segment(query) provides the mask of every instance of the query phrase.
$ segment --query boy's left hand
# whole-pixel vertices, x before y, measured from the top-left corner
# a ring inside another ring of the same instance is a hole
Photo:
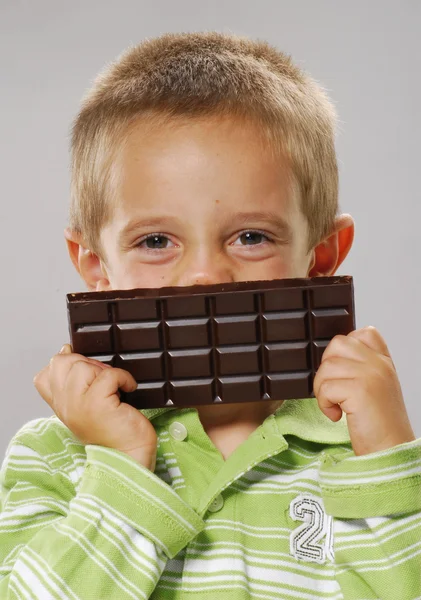
[[[332,339],[323,355],[321,365],[315,376],[314,385],[314,392],[320,408],[325,415],[333,421],[338,421],[342,415],[342,411],[346,413],[349,432],[355,455],[363,455],[386,449],[415,439],[406,410],[400,385],[395,367],[384,339],[373,326],[351,332],[348,336],[339,335]]]

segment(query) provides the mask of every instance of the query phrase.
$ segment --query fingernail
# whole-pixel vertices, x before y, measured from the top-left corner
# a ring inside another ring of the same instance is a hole
[[[59,352],[59,354],[62,354],[67,352],[67,344],[66,344],[64,345],[63,345]]]

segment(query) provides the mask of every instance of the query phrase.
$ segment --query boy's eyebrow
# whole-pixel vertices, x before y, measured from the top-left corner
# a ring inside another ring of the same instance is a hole
[[[120,232],[118,236],[118,242],[121,247],[127,244],[133,234],[136,233],[139,228],[143,227],[152,228],[156,227],[160,229],[175,223],[179,223],[182,221],[175,217],[159,216],[161,217],[154,217],[142,219],[135,219],[129,222]]]
[[[244,226],[251,225],[256,222],[268,224],[276,229],[276,233],[282,238],[288,240],[292,238],[293,231],[292,228],[288,222],[277,214],[272,212],[256,211],[252,212],[245,212],[237,213],[232,221]]]

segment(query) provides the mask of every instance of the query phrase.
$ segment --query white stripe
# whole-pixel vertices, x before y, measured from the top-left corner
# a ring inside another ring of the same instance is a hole
[[[156,505],[162,508],[166,512],[173,515],[175,521],[184,526],[187,531],[194,533],[196,532],[195,527],[189,523],[186,519],[159,498],[144,488],[139,485],[120,471],[116,470],[108,464],[100,462],[94,459],[90,459],[91,464],[95,464],[103,471],[110,472],[119,479],[127,482],[128,487],[132,489],[135,487],[139,494],[148,498]],[[164,485],[161,480],[151,473],[147,473],[147,469],[142,469],[142,474],[149,479],[156,478],[155,484],[159,482],[162,485]],[[179,502],[183,502],[179,496],[169,487],[164,489],[169,493]],[[119,456],[119,458],[128,464],[133,469],[133,464],[131,460]],[[108,453],[104,447],[100,449]],[[189,505],[185,505],[190,509]]]
[[[374,468],[371,470],[362,472],[342,472],[336,471],[333,473],[328,471],[325,473],[322,468],[321,477],[328,479],[336,480],[337,476],[344,478],[353,478],[357,475],[361,475],[362,478],[371,478],[374,474],[378,475],[382,473],[389,473],[395,471],[399,471],[403,473],[407,470],[414,465],[418,466],[421,475],[421,459],[417,459],[405,463],[382,468],[380,469]]]
[[[90,498],[83,498],[79,504],[77,511],[83,514],[83,518],[98,528],[98,516],[104,516],[106,520],[102,520],[102,524],[105,533],[106,529],[113,537],[118,539],[121,543],[117,544],[115,540],[111,541],[122,553],[122,547],[126,550],[132,551],[134,546],[138,553],[142,553],[140,557],[144,560],[146,568],[155,575],[155,580],[159,575],[159,570],[157,567],[158,560],[152,557],[157,554],[154,545],[135,529],[126,523],[116,518],[112,512],[104,507],[102,508],[95,501]],[[126,558],[130,563],[130,554]]]
[[[22,543],[14,546],[8,554],[2,559],[3,565],[0,565],[0,572],[5,572],[3,573],[8,574],[10,570],[13,566],[16,560],[19,553],[26,545]]]
[[[22,501],[20,507],[16,507],[11,516],[6,516],[9,511],[6,505],[6,509],[1,514],[2,520],[5,516],[5,521],[10,522],[16,518],[20,516],[24,516],[28,517],[34,515],[39,515],[40,517],[45,514],[45,509],[50,507],[47,507],[45,502],[41,499],[37,499],[37,503],[32,503],[31,499],[27,498],[24,505]],[[66,510],[66,514],[68,511],[68,505],[64,505],[64,503],[57,502],[52,498],[46,498],[49,505],[63,509],[64,507]]]
[[[227,519],[210,518],[207,522],[208,524],[212,523],[218,525],[231,525],[231,529],[235,529],[240,526],[246,533],[248,529],[249,530],[259,532],[269,532],[273,533],[277,536],[279,532],[290,533],[291,529],[287,527],[272,527],[256,526]],[[209,527],[207,525],[206,529]]]
[[[8,592],[14,592],[18,600],[22,599],[27,600],[37,600],[33,593],[25,587],[24,588],[20,579],[23,579],[19,573],[14,573],[13,578],[10,578],[8,586]]]
[[[60,508],[60,516],[64,513],[65,515],[68,511],[68,504],[65,503],[48,496],[40,494],[36,499],[38,503],[46,508]],[[13,514],[15,509],[23,506],[27,506],[31,502],[31,498],[25,497],[27,498],[12,501],[8,501],[3,514],[9,513]],[[38,492],[40,491],[32,486],[31,486],[27,489],[31,491],[37,490]]]
[[[183,479],[181,471],[179,467],[169,467],[168,470],[169,473],[172,478],[178,477],[182,479]]]
[[[409,555],[398,560],[394,562],[383,566],[360,568],[358,569],[358,573],[366,572],[371,571],[382,571],[389,570],[398,566],[404,563],[421,554],[421,548]],[[338,570],[337,574],[341,574],[350,570],[354,570],[354,565],[352,564],[346,568]]]
[[[183,482],[178,483],[174,483],[172,487],[173,487],[174,490],[183,489],[187,488],[183,479]]]
[[[112,562],[96,547],[91,543],[85,535],[81,535],[81,532],[61,522],[60,526],[53,525],[53,528],[64,537],[68,538],[81,547],[87,557],[97,564],[113,581],[118,587],[124,591],[135,600],[138,600],[138,596],[131,592],[130,587],[137,593],[147,600],[147,596],[143,591],[138,589],[131,581],[120,573]]]
[[[209,563],[213,556],[222,556],[227,555],[247,559],[242,562],[254,562],[272,566],[273,567],[282,567],[286,569],[292,569],[301,571],[305,573],[316,575],[323,577],[333,577],[335,570],[329,563],[322,569],[310,566],[298,561],[289,554],[280,552],[252,550],[242,544],[234,542],[220,542],[218,543],[213,543],[211,548],[204,551],[202,547],[207,545],[197,543],[190,545],[187,550],[188,560],[194,560],[200,562],[203,558],[203,564]],[[197,547],[197,552],[201,552],[200,557],[192,556],[192,551]],[[249,566],[244,568],[244,572],[249,572]],[[215,546],[221,546],[221,549],[215,548]],[[202,569],[207,573],[207,568]]]
[[[371,484],[383,481],[390,482],[399,479],[403,479],[416,474],[421,475],[420,465],[415,468],[402,471],[395,474],[390,474],[376,477],[372,475],[368,482],[366,477],[356,477],[350,481],[347,479],[341,479],[339,474],[333,474],[329,477],[324,474],[321,474],[320,479],[322,485],[324,484],[337,486],[338,485],[348,485],[351,487],[363,483]]]
[[[81,451],[80,453],[72,452],[71,456],[69,456],[68,448],[63,448],[63,450],[54,452],[47,454],[42,455],[45,461],[53,463],[62,460],[66,463],[70,457],[73,464],[77,462],[84,463],[86,460],[86,453]]]
[[[300,456],[309,458],[314,457],[319,457],[321,453],[320,450],[314,450],[316,451],[309,450],[302,446],[295,443],[290,443],[286,452],[292,451],[291,452]],[[346,455],[354,457],[354,454],[351,447],[349,446],[338,445],[337,447],[335,444],[335,456],[337,456],[339,450],[341,454],[340,458],[345,457]]]
[[[169,550],[164,543],[150,532],[141,527],[140,525],[132,520],[126,515],[118,511],[115,507],[111,507],[95,496],[90,494],[84,493],[78,496],[79,499],[87,499],[91,501],[94,505],[97,504],[101,507],[102,510],[107,510],[113,513],[118,520],[122,523],[127,524],[144,535],[144,539],[150,543],[153,549],[153,542],[168,555],[170,553]],[[154,548],[155,553],[157,548]],[[149,542],[148,537],[151,541]]]
[[[19,481],[18,480],[14,486],[14,491],[17,491],[22,492],[20,491],[35,490],[40,491],[38,487],[29,482]],[[14,501],[8,500],[7,504],[9,505],[13,505],[18,501]],[[27,499],[25,499],[25,502],[27,502]]]
[[[141,573],[155,585],[158,579],[155,574],[149,572],[150,564],[140,552],[134,550],[135,543],[130,544],[125,537],[120,534],[113,528],[103,520],[101,524],[100,534],[103,539],[108,541],[110,545],[114,547],[112,551],[116,554],[119,553],[132,568],[132,569]],[[89,514],[80,508],[76,509],[74,507],[73,513],[78,516],[81,520],[90,524],[98,528],[98,524],[97,519],[92,519]],[[135,542],[135,533],[140,536],[137,532],[132,532],[132,542]],[[136,561],[132,559],[135,557]]]
[[[277,486],[265,484],[255,484],[250,488],[246,485],[243,487],[238,481],[232,484],[231,488],[239,491],[245,494],[271,494],[275,492],[279,494],[290,494],[294,493],[298,495],[304,491],[311,491],[320,496],[320,487],[306,482],[293,482],[284,485],[280,484]]]
[[[32,433],[39,434],[53,425],[52,419],[53,417],[46,418],[40,417],[29,421],[22,426],[18,433]]]
[[[320,451],[309,451],[299,446],[289,445],[288,449],[284,452],[291,452],[291,454],[294,454],[304,458],[315,458],[320,456]]]
[[[275,475],[259,472],[254,469],[241,477],[241,484],[246,480],[252,483],[271,484],[277,485],[281,484],[284,486],[301,479],[303,471],[306,473],[304,479],[312,481],[318,481],[318,470],[313,468],[307,468],[292,472],[289,470],[284,470]]]
[[[24,526],[19,522],[16,523],[14,527],[7,527],[7,530],[1,527],[0,528],[0,534],[3,530],[3,534],[7,534],[25,531],[25,532],[34,529],[40,530],[40,525],[42,526],[41,529],[55,522],[63,519],[62,515],[55,518],[52,518],[45,522],[40,524],[41,518],[36,522],[32,522]]]
[[[378,533],[371,532],[370,539],[374,539],[373,543],[366,542],[362,542],[363,539],[367,540],[370,536],[356,535],[354,539],[349,539],[346,541],[340,541],[335,538],[335,547],[338,549],[342,549],[346,548],[349,549],[353,547],[379,547],[379,540],[383,545],[394,538],[407,533],[418,528],[421,530],[419,517],[414,524],[410,524],[405,527],[402,527],[402,523],[395,523],[394,531],[392,531],[387,537],[384,531],[381,532],[381,538]]]
[[[360,539],[363,540],[371,536],[381,537],[385,533],[398,527],[402,526],[402,523],[409,522],[420,519],[420,515],[416,514],[407,518],[401,517],[397,520],[392,519],[389,517],[372,517],[365,519],[335,519],[335,538],[342,543],[347,543],[347,541],[352,541]],[[362,530],[368,530],[362,533],[357,533]]]
[[[11,449],[13,450],[13,456],[10,457],[9,466],[19,471],[22,467],[28,467],[28,470],[40,472],[46,472],[54,476],[58,471],[61,475],[66,474],[73,483],[77,481],[81,478],[86,461],[82,459],[75,459],[75,456],[69,457],[69,451],[66,449],[59,453],[52,453],[44,456],[39,454],[31,448],[18,444],[14,444]],[[57,467],[53,467],[52,463],[57,462],[60,456],[67,454],[67,464],[62,464]],[[72,463],[68,462],[71,457]],[[76,462],[81,463],[76,466]]]
[[[373,530],[381,527],[390,523],[390,517],[389,516],[385,517],[372,517],[364,519],[335,519],[335,538],[338,533],[341,537],[350,536],[354,536],[356,530],[364,529],[365,528]]]
[[[408,452],[409,448],[405,444],[405,447],[393,447],[389,449],[383,451],[379,451],[377,454],[376,461],[391,455],[395,457],[402,453]],[[367,455],[356,456],[352,456],[347,460],[358,463],[364,461],[368,461],[372,460],[372,454],[365,454]],[[416,448],[421,447],[421,438],[410,443],[410,448],[412,452]]]
[[[215,583],[214,585],[204,584],[203,578],[196,578],[198,586],[190,585],[195,582],[189,577],[189,585],[180,589],[185,592],[205,592],[213,590],[220,591],[222,582],[225,590],[242,588],[253,593],[253,597],[263,593],[265,591],[273,594],[265,596],[273,600],[276,598],[282,598],[279,593],[283,592],[287,595],[304,600],[315,600],[315,598],[320,598],[326,600],[327,597],[333,599],[342,598],[342,595],[338,596],[337,594],[339,587],[338,583],[334,581],[336,594],[327,596],[328,592],[322,589],[324,595],[315,597],[313,592],[308,593],[301,591],[297,592],[283,586],[283,581],[277,581],[275,586],[266,585],[263,583],[255,583],[247,580],[243,574],[233,574],[226,578],[221,577],[217,578],[212,578]],[[176,581],[178,580],[168,576],[163,576],[161,581]],[[159,588],[165,588],[160,584]]]
[[[281,583],[297,587],[301,587],[314,590],[320,593],[332,593],[337,591],[337,582],[331,578],[333,574],[333,569],[328,569],[327,578],[323,578],[325,574],[322,570],[318,571],[321,579],[318,579],[288,571],[263,566],[265,560],[259,559],[252,562],[262,562],[262,567],[244,560],[238,551],[235,555],[229,555],[222,558],[214,558],[210,561],[198,559],[186,558],[183,573],[183,580],[187,583],[201,581],[207,583],[226,580],[228,572],[230,579],[235,576],[242,578],[247,574],[247,578],[273,584]],[[271,566],[285,567],[286,563],[282,561],[273,561]],[[196,575],[195,573],[206,573],[205,579],[202,574]]]
[[[15,565],[14,570],[24,581],[27,586],[35,593],[35,597],[47,600],[61,598],[64,600],[71,600],[69,596],[62,591],[47,575],[46,571],[41,571],[39,566],[27,552],[22,552],[19,556],[19,558]],[[44,583],[41,581],[40,576],[48,580],[48,584],[54,591],[54,595],[46,588]]]
[[[172,481],[172,485],[174,489],[180,489],[180,487],[186,487],[185,484],[185,482],[183,478],[177,477],[177,479],[173,479]]]
[[[312,461],[305,465],[297,466],[287,462],[288,461],[277,461],[277,464],[272,464],[267,461],[260,463],[254,467],[253,471],[260,473],[264,473],[264,470],[268,470],[274,473],[300,473],[309,469],[314,468],[318,468],[319,461]]]
[[[48,573],[50,577],[49,579],[49,583],[54,584],[60,589],[59,583],[65,591],[69,594],[68,598],[75,600],[79,600],[79,597],[76,595],[63,578],[54,571],[44,558],[29,547],[26,547],[26,554],[30,554],[34,563],[40,566],[44,567],[43,575]],[[63,591],[60,590],[60,598],[63,598]]]
[[[61,470],[57,470],[56,468],[51,468],[49,464],[45,463],[41,457],[39,460],[20,460],[16,461],[11,458],[8,465],[8,469],[12,471],[16,471],[18,473],[23,472],[25,477],[29,476],[28,475],[28,471],[31,471],[31,474],[37,473],[42,474],[46,474],[49,476],[53,476],[59,473],[63,478],[67,478],[72,484],[74,482],[70,480],[70,476],[66,473],[65,469]]]
[[[239,523],[236,529],[241,532],[251,537],[262,539],[282,539],[289,538],[289,534],[277,534],[253,533],[247,530]],[[218,525],[207,525],[204,531],[219,530],[228,530],[231,534],[232,532],[231,528],[226,527]]]
[[[391,569],[421,553],[421,541],[420,541],[384,558],[370,560],[349,562],[341,566],[340,573],[344,573],[359,566],[358,572],[366,571]],[[416,549],[413,553],[398,560],[393,560],[399,558],[412,549]],[[386,566],[379,566],[383,563]],[[367,566],[369,565],[374,565],[371,567]]]
[[[42,460],[42,459],[39,454],[31,448],[28,447],[20,444],[21,443],[15,443],[10,446],[10,451],[13,452],[13,458],[18,457],[24,456],[27,457],[35,457],[40,460]]]

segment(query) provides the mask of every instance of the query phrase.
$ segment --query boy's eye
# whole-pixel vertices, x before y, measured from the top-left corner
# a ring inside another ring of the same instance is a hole
[[[248,231],[239,235],[237,239],[240,241],[240,245],[258,245],[265,241],[269,241],[269,238],[264,234],[258,231]]]
[[[139,242],[139,246],[144,247],[148,249],[164,249],[168,247],[173,244],[172,243],[167,236],[159,234],[151,234]]]

